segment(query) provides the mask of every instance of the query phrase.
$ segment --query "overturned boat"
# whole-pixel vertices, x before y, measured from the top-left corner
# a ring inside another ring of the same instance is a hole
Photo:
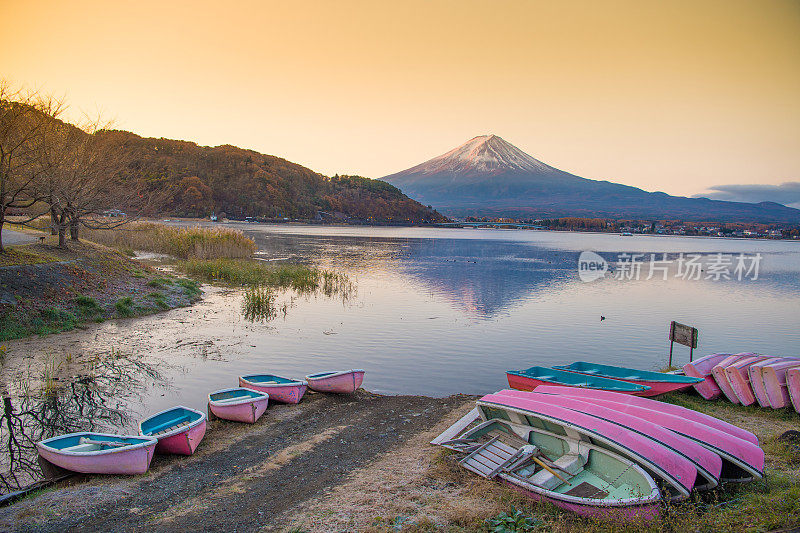
[[[758,445],[723,431],[698,422],[698,417],[670,414],[658,409],[662,405],[671,405],[652,401],[647,404],[633,404],[625,395],[599,394],[592,395],[574,394],[568,388],[560,391],[543,391],[539,393],[565,397],[595,404],[608,411],[615,411],[624,417],[637,418],[651,421],[668,430],[692,440],[720,457],[722,461],[722,470],[718,477],[722,481],[745,482],[762,478],[765,458],[764,452]]]
[[[701,378],[704,380],[693,385],[695,389],[705,400],[712,400],[717,398],[722,395],[722,391],[713,376],[712,369],[718,364],[732,355],[727,353],[715,353],[698,359],[692,362],[686,363],[683,367],[684,375],[692,377]]]
[[[564,395],[556,395],[533,392],[511,391],[507,390],[499,393],[510,396],[533,399],[588,414],[619,425],[661,444],[689,460],[693,463],[698,473],[693,490],[710,490],[719,485],[722,470],[723,462],[720,456],[691,439],[671,431],[652,419],[645,419],[630,415],[607,405],[583,401],[577,397]]]

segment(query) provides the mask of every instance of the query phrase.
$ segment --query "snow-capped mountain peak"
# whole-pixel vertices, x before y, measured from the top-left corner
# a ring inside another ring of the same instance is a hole
[[[497,135],[490,135],[476,136],[462,145],[448,152],[405,171],[421,174],[432,174],[444,172],[465,173],[494,173],[500,171],[542,172],[551,172],[555,169],[532,157]]]

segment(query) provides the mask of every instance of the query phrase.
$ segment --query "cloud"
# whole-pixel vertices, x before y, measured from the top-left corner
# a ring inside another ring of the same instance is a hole
[[[694,195],[694,197],[704,197],[716,200],[756,203],[767,201],[773,202],[800,209],[800,182],[786,182],[780,185],[743,184],[731,185],[722,185],[711,187],[706,192]]]

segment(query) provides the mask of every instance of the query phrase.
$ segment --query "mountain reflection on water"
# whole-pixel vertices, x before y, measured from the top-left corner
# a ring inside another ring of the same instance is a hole
[[[718,284],[736,292],[751,292],[755,294],[800,295],[800,263],[797,243],[783,242],[706,239],[684,239],[695,246],[686,252],[672,239],[652,237],[644,244],[640,239],[621,239],[616,235],[526,232],[495,231],[494,235],[485,230],[473,230],[469,238],[446,238],[465,230],[441,230],[437,238],[388,237],[371,235],[368,227],[358,234],[332,235],[313,233],[292,233],[293,227],[268,227],[266,231],[251,230],[247,233],[258,242],[263,257],[328,264],[341,268],[371,272],[388,270],[410,278],[444,298],[471,318],[490,318],[539,294],[547,296],[571,285],[582,285],[577,275],[577,261],[581,251],[592,248],[592,237],[614,244],[613,249],[599,253],[610,263],[610,273],[599,283],[664,281],[658,272],[649,277],[648,264],[651,259],[671,261],[668,281],[686,281],[689,291],[693,285]],[[705,270],[700,280],[676,280],[677,261],[683,255],[698,255],[706,265],[719,253],[732,260],[731,272],[739,254],[753,254],[760,246],[775,244],[788,249],[762,254],[756,280],[728,278],[706,279]],[[621,256],[636,254],[643,266],[639,280],[614,280],[614,266]],[[552,242],[539,243],[520,239],[518,234],[573,237],[586,242],[586,248],[574,246],[552,246]],[[489,239],[475,238],[474,232],[484,233]]]

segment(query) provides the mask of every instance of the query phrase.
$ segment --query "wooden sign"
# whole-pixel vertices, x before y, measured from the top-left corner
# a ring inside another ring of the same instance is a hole
[[[691,348],[697,348],[697,341],[698,331],[696,328],[672,321],[670,329],[670,340]]]
[[[669,335],[670,343],[669,366],[672,366],[673,345],[675,342],[690,347],[690,362],[692,361],[693,355],[693,349],[697,347],[698,337],[698,331],[696,328],[672,321],[670,327],[670,331]]]

